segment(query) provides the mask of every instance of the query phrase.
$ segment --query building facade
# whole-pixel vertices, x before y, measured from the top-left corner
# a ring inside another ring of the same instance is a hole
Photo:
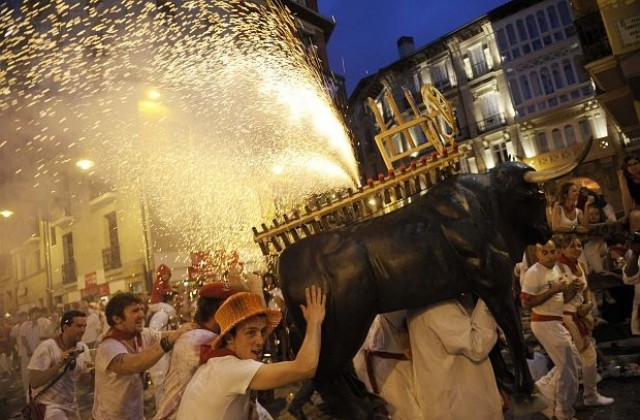
[[[584,55],[575,29],[573,12],[567,0],[512,1],[417,50],[406,40],[399,40],[400,60],[361,80],[350,98],[348,120],[355,137],[363,178],[374,178],[386,169],[379,158],[373,139],[378,130],[365,101],[367,97],[373,97],[385,118],[387,128],[395,124],[394,117],[384,99],[384,91],[392,90],[401,112],[409,119],[411,111],[401,96],[401,87],[408,87],[423,111],[424,106],[418,93],[422,85],[430,83],[440,90],[453,107],[459,129],[457,141],[467,153],[467,171],[483,173],[501,162],[514,158],[524,161],[537,169],[547,169],[572,160],[580,151],[583,143],[590,137],[594,137],[594,145],[586,160],[572,176],[583,185],[600,190],[619,208],[621,200],[617,176],[617,157],[622,147],[618,127],[609,119],[597,100],[594,85],[584,68]],[[551,196],[564,179],[545,187]],[[398,148],[403,148],[399,138]]]
[[[199,250],[175,249],[165,232],[156,231],[153,211],[138,194],[123,189],[115,190],[105,183],[90,169],[82,170],[70,159],[59,160],[55,155],[45,164],[52,169],[37,181],[38,189],[34,190],[34,183],[24,177],[26,170],[16,176],[19,165],[14,166],[9,148],[0,148],[0,158],[8,163],[0,171],[0,210],[6,207],[14,209],[14,215],[5,219],[0,216],[0,310],[7,311],[25,310],[34,306],[54,307],[71,305],[83,299],[104,299],[118,291],[149,291],[156,266],[163,262],[172,267],[174,281],[187,278],[192,257],[191,252]],[[290,0],[283,3],[291,11],[302,43],[318,57],[327,87],[337,103],[346,102],[344,79],[331,73],[326,50],[326,45],[335,24],[333,20],[319,14],[316,0]],[[172,7],[179,7],[183,3],[158,1],[154,4],[170,16]],[[42,14],[53,12],[44,6],[55,7],[46,2],[32,1],[24,4],[42,9]],[[21,1],[1,2],[0,7],[11,7],[17,15]],[[55,17],[74,19],[85,10],[81,7],[77,7],[67,16]],[[83,7],[108,7],[108,2],[96,2],[86,1]],[[25,136],[24,143],[31,140]]]

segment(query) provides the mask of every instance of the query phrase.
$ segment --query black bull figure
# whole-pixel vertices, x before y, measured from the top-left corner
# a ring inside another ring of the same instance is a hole
[[[533,391],[533,383],[526,361],[526,352],[518,314],[514,303],[512,272],[514,264],[520,260],[527,245],[546,242],[551,236],[545,213],[546,201],[537,184],[568,174],[585,157],[590,146],[590,142],[576,162],[553,170],[537,172],[523,163],[511,162],[500,164],[486,174],[461,174],[441,182],[411,203],[391,213],[343,228],[311,236],[288,247],[279,258],[278,267],[283,292],[293,323],[304,330],[305,322],[298,305],[304,302],[304,288],[317,283],[328,294],[327,313],[322,330],[322,345],[319,365],[313,384],[328,403],[348,418],[368,418],[373,414],[369,403],[354,395],[348,374],[352,359],[362,344],[376,314],[410,308],[422,307],[472,292],[484,300],[506,337],[514,360],[516,398],[526,401]]]

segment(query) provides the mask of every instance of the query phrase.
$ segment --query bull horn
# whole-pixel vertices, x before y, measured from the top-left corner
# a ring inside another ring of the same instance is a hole
[[[593,141],[593,136],[590,136],[580,155],[577,157],[575,162],[567,163],[556,168],[542,171],[528,171],[523,174],[524,181],[528,183],[543,183],[563,176],[574,170],[587,156],[591,148]]]

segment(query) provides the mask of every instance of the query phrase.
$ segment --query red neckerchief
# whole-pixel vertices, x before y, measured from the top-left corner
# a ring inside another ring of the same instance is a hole
[[[138,333],[132,333],[111,327],[105,335],[104,334],[103,340],[110,339],[114,339],[120,341],[127,341],[135,338],[135,344],[138,349],[142,346],[142,340],[141,333],[137,332]]]
[[[574,275],[578,276],[580,275],[580,271],[578,265],[578,261],[572,261],[564,255],[562,253],[559,257],[558,255],[557,261],[568,266],[571,270]]]
[[[205,344],[200,346],[200,364],[204,364],[210,359],[216,357],[222,357],[231,355],[237,357],[235,353],[231,350],[227,348],[211,349],[211,345]]]

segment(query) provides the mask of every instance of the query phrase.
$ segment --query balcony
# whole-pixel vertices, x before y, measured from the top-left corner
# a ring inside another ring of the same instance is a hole
[[[53,207],[50,212],[50,223],[51,227],[69,228],[74,222],[74,218],[71,214],[71,205],[69,200],[64,200]]]
[[[489,68],[486,62],[485,61],[481,61],[481,62],[476,63],[471,66],[472,68],[473,79],[477,78],[486,74],[489,72]]]
[[[489,117],[477,123],[478,127],[478,132],[483,133],[505,125],[506,125],[506,120],[503,112]]]
[[[113,270],[122,267],[119,247],[113,247],[109,248],[102,249],[102,254],[103,266],[105,271]]]
[[[77,283],[76,282],[76,272],[75,261],[71,260],[62,264],[62,269],[63,285],[73,284]]]

